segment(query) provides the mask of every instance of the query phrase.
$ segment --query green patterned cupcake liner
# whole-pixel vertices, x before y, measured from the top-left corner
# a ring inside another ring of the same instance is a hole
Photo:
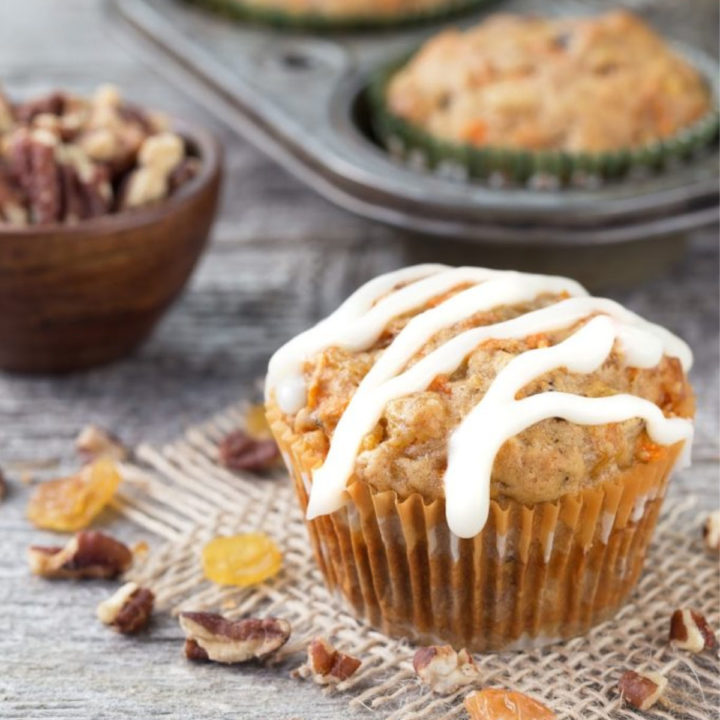
[[[494,0],[445,0],[435,7],[394,15],[369,15],[335,16],[314,12],[306,13],[285,11],[279,8],[264,8],[242,0],[183,0],[189,4],[204,7],[231,19],[247,22],[255,22],[288,30],[325,32],[361,30],[372,30],[428,22],[453,16],[474,8],[488,4]]]
[[[576,153],[565,151],[530,151],[499,147],[482,147],[440,139],[393,113],[387,106],[386,93],[391,78],[412,56],[414,52],[377,71],[371,79],[368,94],[373,132],[390,154],[415,168],[435,171],[455,178],[485,180],[497,178],[506,183],[525,185],[553,186],[582,185],[589,182],[617,180],[635,172],[657,172],[677,162],[686,162],[699,152],[717,142],[720,116],[716,108],[717,94],[709,81],[713,108],[701,118],[671,137],[655,141],[640,147],[593,153]]]

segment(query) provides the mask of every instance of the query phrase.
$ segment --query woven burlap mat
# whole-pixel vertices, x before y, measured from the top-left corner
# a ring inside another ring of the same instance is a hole
[[[308,640],[319,635],[332,639],[341,649],[363,660],[360,670],[342,685],[317,691],[343,693],[351,706],[367,708],[376,717],[394,720],[466,718],[461,701],[468,689],[449,697],[436,697],[418,682],[412,668],[413,647],[374,631],[345,612],[340,600],[329,594],[315,565],[306,533],[289,481],[283,476],[263,478],[229,472],[218,463],[218,443],[228,432],[243,426],[246,408],[239,404],[161,448],[144,445],[137,449],[134,462],[124,467],[124,486],[114,507],[130,520],[165,540],[131,571],[130,578],[154,589],[158,609],[176,613],[183,609],[219,610],[228,616],[273,615],[289,619],[294,630],[290,641],[274,661],[290,668],[301,663]],[[697,512],[693,498],[670,497],[665,505],[641,581],[632,599],[613,620],[596,628],[586,636],[530,651],[475,656],[485,686],[503,686],[533,695],[555,710],[559,717],[585,720],[646,717],[705,720],[720,716],[720,672],[716,653],[692,654],[671,648],[667,642],[670,613],[678,607],[691,607],[704,613],[714,628],[720,622],[718,562],[703,552],[699,530],[703,514]],[[222,588],[203,579],[199,558],[203,543],[214,536],[261,529],[273,537],[284,553],[283,571],[269,582],[248,589]],[[622,705],[617,690],[618,677],[627,668],[659,670],[667,675],[670,684],[664,703],[645,713],[637,713]]]

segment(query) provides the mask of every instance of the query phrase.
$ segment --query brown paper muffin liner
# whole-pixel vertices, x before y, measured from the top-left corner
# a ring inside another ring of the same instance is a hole
[[[348,486],[348,505],[331,514],[306,522],[315,554],[328,586],[342,597],[356,615],[391,636],[407,637],[425,644],[445,642],[477,652],[538,645],[584,633],[594,625],[611,617],[627,598],[640,575],[671,471],[680,450],[679,445],[669,448],[651,463],[639,463],[607,482],[561,498],[529,507],[511,500],[492,501],[488,521],[481,533],[468,540],[452,535],[446,523],[444,499],[427,503],[416,493],[401,501],[393,491],[377,492],[359,481]],[[317,454],[289,429],[277,407],[269,407],[268,418],[294,482],[301,507],[306,510],[312,468],[318,464]]]

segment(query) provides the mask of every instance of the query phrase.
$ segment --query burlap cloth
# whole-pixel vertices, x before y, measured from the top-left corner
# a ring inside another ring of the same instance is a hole
[[[468,688],[450,697],[436,697],[419,683],[412,668],[413,647],[368,628],[345,611],[340,600],[329,595],[317,570],[291,484],[283,474],[271,479],[233,473],[218,464],[218,443],[228,432],[243,426],[246,408],[239,404],[161,448],[143,445],[137,449],[134,463],[124,466],[124,483],[114,505],[125,517],[165,540],[129,573],[130,578],[155,590],[158,609],[176,613],[182,609],[214,609],[234,618],[252,614],[281,616],[292,623],[293,637],[275,660],[290,668],[301,663],[308,640],[321,634],[364,662],[356,675],[335,688],[317,691],[343,693],[351,706],[368,708],[368,715],[389,720],[466,718],[461,701]],[[595,628],[588,635],[535,650],[475,656],[485,686],[502,686],[529,693],[555,710],[561,718],[584,720],[649,717],[705,720],[720,717],[720,668],[716,653],[691,654],[671,648],[667,642],[670,613],[678,607],[691,607],[703,613],[715,629],[720,622],[720,580],[717,561],[703,551],[699,529],[704,514],[696,511],[694,498],[681,498],[669,492],[640,583],[630,601],[613,620]],[[222,588],[202,578],[199,555],[205,541],[215,536],[259,529],[271,535],[285,553],[283,571],[269,582],[247,589]],[[664,703],[643,714],[621,704],[616,684],[623,669],[658,669],[667,675],[670,685]]]

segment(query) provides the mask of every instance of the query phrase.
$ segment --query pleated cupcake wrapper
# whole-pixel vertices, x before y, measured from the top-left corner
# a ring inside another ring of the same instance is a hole
[[[183,0],[187,3],[204,7],[232,19],[243,21],[256,22],[289,30],[308,30],[322,32],[362,30],[375,30],[395,27],[399,25],[423,23],[451,17],[467,10],[487,4],[493,0],[438,0],[438,6],[404,13],[348,16],[323,14],[315,12],[308,13],[287,11],[279,8],[264,8],[242,0]]]
[[[470,540],[455,537],[446,525],[444,500],[425,503],[418,493],[400,501],[394,492],[376,492],[359,481],[348,486],[349,501],[342,510],[306,522],[319,566],[331,590],[337,591],[356,615],[391,636],[409,637],[426,644],[444,642],[478,652],[531,646],[574,636],[611,617],[627,598],[640,574],[665,492],[667,481],[680,449],[672,447],[653,463],[639,464],[606,483],[557,500],[529,507],[515,501],[491,502],[488,521],[482,532]],[[302,510],[307,508],[311,469],[319,460],[285,424],[277,408],[269,412],[272,427],[292,477]]]
[[[424,130],[393,113],[387,106],[386,92],[393,74],[407,63],[413,52],[379,71],[372,77],[368,90],[373,132],[391,154],[411,166],[421,170],[432,170],[456,179],[471,179],[487,180],[497,176],[507,183],[526,185],[537,179],[540,186],[545,186],[549,181],[556,185],[582,185],[592,179],[613,180],[622,178],[635,170],[658,171],[676,162],[687,162],[692,156],[716,142],[720,123],[718,111],[714,108],[696,122],[669,138],[652,142],[644,147],[596,153],[574,153],[563,151],[530,151],[507,148],[482,147],[439,139]],[[713,104],[716,100],[716,89],[713,84]]]

